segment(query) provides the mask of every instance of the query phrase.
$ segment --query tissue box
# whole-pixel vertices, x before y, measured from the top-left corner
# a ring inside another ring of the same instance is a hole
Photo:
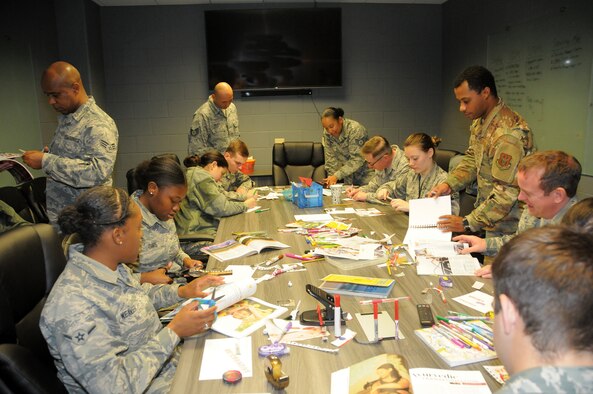
[[[292,182],[292,202],[300,208],[304,208],[319,207],[323,206],[323,187],[319,184],[314,181],[310,187],[305,186],[301,183],[296,183]]]

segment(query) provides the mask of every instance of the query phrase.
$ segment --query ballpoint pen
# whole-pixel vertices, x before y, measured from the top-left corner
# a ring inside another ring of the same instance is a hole
[[[262,209],[258,209],[253,212],[258,213],[264,212],[270,210],[270,208],[260,208]]]

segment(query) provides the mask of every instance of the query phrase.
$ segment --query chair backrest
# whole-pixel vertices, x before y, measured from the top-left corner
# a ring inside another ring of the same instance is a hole
[[[0,392],[39,393],[65,391],[58,378],[55,366],[39,327],[40,315],[50,290],[66,265],[66,261],[56,232],[49,224],[37,224],[29,226],[23,226],[0,235],[0,312],[3,316],[0,320]]]
[[[131,194],[139,188],[135,178],[135,168],[130,168],[126,173],[127,186],[128,194]],[[164,154],[159,154],[152,157],[152,159],[162,157],[166,157],[170,158],[174,160],[181,165],[180,159],[176,154],[172,153],[162,153]]]
[[[453,157],[462,154],[459,152],[454,150],[442,149],[437,149],[435,155],[435,160],[438,165],[445,171],[449,172],[449,162]]]
[[[18,187],[26,199],[33,214],[36,223],[49,223],[46,206],[46,187],[47,177],[37,177],[30,181],[22,184]]]
[[[324,152],[322,144],[318,142],[285,142],[274,144],[273,149],[272,161],[273,161],[272,173],[274,185],[287,185],[294,181],[298,182],[300,176],[302,177],[311,178],[320,184],[326,176],[324,162]]]
[[[12,186],[5,186],[0,188],[0,200],[4,201],[8,205],[13,208],[16,213],[22,218],[27,221],[33,223],[35,222],[35,218],[27,200],[23,194],[18,187]]]

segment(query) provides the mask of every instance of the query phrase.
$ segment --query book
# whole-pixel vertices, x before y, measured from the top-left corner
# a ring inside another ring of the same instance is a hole
[[[404,357],[396,354],[382,354],[367,359],[340,370],[333,372],[331,376],[331,394],[350,394],[393,393],[406,393],[410,391],[410,376],[407,362]]]
[[[431,349],[450,367],[454,367],[473,363],[496,359],[497,355],[495,351],[485,348],[476,349],[467,347],[463,348],[455,344],[447,337],[433,327],[415,330],[415,334]],[[483,322],[477,321],[472,321],[472,323],[481,326],[487,327]]]
[[[395,281],[392,279],[379,278],[371,277],[355,276],[349,275],[332,274],[325,276],[322,280],[330,282],[334,282],[349,283],[360,285],[365,285],[385,287],[391,286]]]
[[[491,392],[481,372],[479,371],[453,370],[449,370],[429,368],[413,368],[409,370],[410,380],[415,394],[430,393],[456,393],[479,394],[490,394]]]
[[[318,287],[329,293],[335,294],[375,298],[388,298],[389,295],[396,281],[392,280],[391,284],[387,286],[376,286],[347,283],[325,281]]]
[[[215,296],[214,301],[218,311],[216,320],[212,326],[212,330],[231,337],[240,338],[249,335],[265,325],[266,320],[276,318],[286,312],[287,308],[272,304],[251,296],[255,293],[257,286],[253,278],[249,277],[237,281],[216,287]],[[199,299],[188,299],[173,310],[161,318],[161,322],[168,322],[176,315],[183,306],[195,300],[203,301]],[[205,309],[210,308],[209,304],[205,302],[200,302],[200,308]]]
[[[235,240],[230,240],[217,244],[211,245],[201,248],[201,251],[209,255],[222,262],[227,261],[241,257],[244,257],[260,253],[265,249],[282,249],[290,247],[289,245],[283,243],[264,236],[248,236],[239,237]]]

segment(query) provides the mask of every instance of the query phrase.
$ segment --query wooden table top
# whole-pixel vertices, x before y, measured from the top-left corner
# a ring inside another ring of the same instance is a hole
[[[449,369],[480,370],[493,392],[501,386],[485,372],[481,365],[500,365],[498,360],[450,368],[414,334],[414,329],[421,329],[415,304],[426,302],[426,296],[420,292],[431,283],[438,285],[438,276],[417,276],[415,266],[407,266],[393,271],[391,276],[397,281],[389,297],[411,296],[411,301],[400,301],[400,316],[399,327],[405,338],[398,341],[388,339],[376,344],[365,345],[352,341],[342,346],[338,354],[326,353],[293,346],[289,355],[281,357],[283,369],[291,380],[285,392],[300,393],[330,393],[331,373],[371,357],[384,353],[393,353],[401,355],[407,360],[409,368],[421,367]],[[231,232],[265,230],[272,238],[290,245],[290,249],[264,251],[260,254],[223,263],[210,259],[207,269],[224,269],[229,264],[255,264],[266,260],[280,253],[286,252],[301,254],[310,247],[303,236],[292,233],[280,233],[277,229],[294,220],[294,214],[321,213],[323,208],[300,209],[291,203],[283,200],[262,200],[258,204],[271,210],[259,213],[246,213],[226,218],[221,221],[215,242],[221,242],[232,238]],[[257,347],[269,343],[261,328],[252,335],[253,377],[244,379],[239,383],[231,386],[219,380],[198,381],[201,362],[216,362],[216,360],[201,360],[205,339],[224,338],[220,333],[212,332],[203,337],[186,339],[183,345],[181,357],[171,392],[176,393],[249,393],[274,391],[264,376],[264,358],[258,356]],[[271,303],[288,299],[301,302],[300,312],[317,308],[317,301],[305,292],[305,284],[321,285],[320,278],[332,273],[388,278],[387,269],[374,266],[351,270],[340,270],[325,261],[306,264],[307,271],[282,274],[271,280],[260,283],[254,296]],[[362,229],[361,234],[377,239],[383,238],[383,234],[396,234],[392,241],[399,244],[404,238],[408,221],[407,215],[394,212],[390,207],[354,202],[349,205],[355,208],[374,207],[385,212],[385,216],[371,217],[359,217],[355,215],[336,215],[352,219],[353,226]],[[453,277],[454,288],[445,290],[448,303],[443,303],[439,296],[433,295],[432,308],[434,315],[448,315],[449,310],[474,314],[478,313],[450,299],[471,292],[475,277]],[[355,312],[372,312],[372,306],[361,306],[357,302],[368,298],[342,296],[342,310],[354,316]],[[364,334],[355,317],[345,325],[358,333],[357,337],[364,339]],[[481,290],[493,295],[492,280],[480,279],[485,285]],[[304,343],[327,347],[334,346],[317,338]],[[393,318],[393,303],[378,306]],[[265,271],[256,271],[254,278],[262,276]],[[326,198],[324,202],[328,208],[330,201]],[[403,272],[404,277],[394,276]],[[334,327],[328,327],[332,334]]]

